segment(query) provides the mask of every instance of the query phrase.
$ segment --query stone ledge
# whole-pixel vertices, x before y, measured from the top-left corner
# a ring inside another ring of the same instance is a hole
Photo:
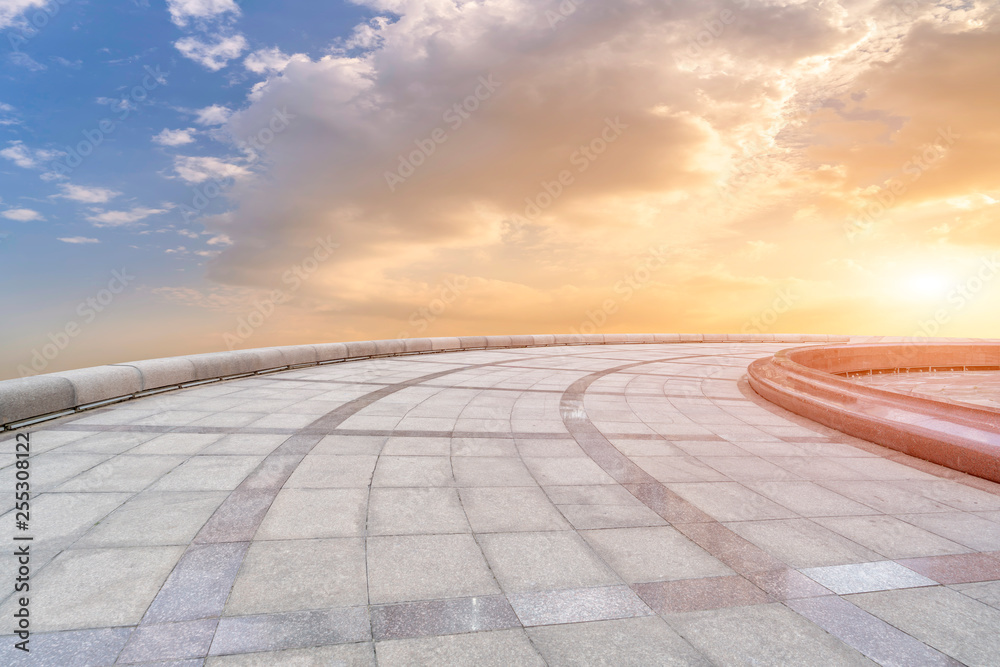
[[[191,355],[114,364],[12,380],[0,381],[0,426],[8,430],[73,411],[83,410],[112,401],[135,398],[149,392],[178,388],[191,383],[225,379],[310,365],[360,359],[473,349],[495,349],[568,345],[680,343],[685,342],[785,342],[789,343],[822,342],[849,342],[847,336],[746,334],[550,334],[542,335],[482,336],[378,340],[277,347]]]
[[[909,395],[851,381],[845,375],[910,367],[949,368],[965,366],[989,367],[1000,364],[1000,342],[977,341],[960,343],[886,343],[824,346],[783,350],[771,357],[755,361],[747,368],[750,386],[765,399],[792,412],[845,433],[928,461],[995,482],[1000,482],[1000,411],[982,406]]]

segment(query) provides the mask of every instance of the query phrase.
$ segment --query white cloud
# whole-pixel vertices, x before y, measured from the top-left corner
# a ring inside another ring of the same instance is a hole
[[[167,212],[168,208],[155,209],[143,207],[135,207],[126,211],[107,211],[97,208],[91,208],[92,214],[87,216],[86,219],[97,227],[116,227],[129,225],[142,220],[153,215],[161,214]]]
[[[213,105],[197,110],[195,122],[201,125],[220,125],[225,123],[232,114],[232,111],[226,107],[219,105]]]
[[[230,238],[224,234],[220,234],[209,239],[207,242],[208,245],[231,245],[232,243]]]
[[[193,135],[198,131],[193,128],[177,129],[178,130],[165,129],[153,137],[153,141],[158,144],[165,146],[179,146],[193,143],[195,140]]]
[[[9,143],[8,147],[0,151],[0,156],[12,161],[18,166],[29,169],[40,167],[42,163],[58,157],[59,152],[55,151],[40,149],[33,150],[26,146],[21,140],[16,140]]]
[[[202,65],[211,71],[217,71],[225,67],[230,60],[237,58],[248,48],[247,40],[240,34],[221,36],[214,42],[206,42],[197,37],[189,36],[175,42],[175,47],[180,51],[182,55]]]
[[[2,212],[0,215],[8,219],[20,222],[27,222],[39,220],[44,220],[43,216],[38,212],[31,209],[22,208],[18,209],[10,209]]]
[[[94,204],[105,203],[111,199],[122,193],[106,188],[81,186],[73,184],[65,183],[59,185],[64,194],[55,196],[83,203]]]
[[[180,178],[189,183],[196,184],[212,179],[238,178],[249,176],[251,172],[244,167],[213,157],[195,157],[177,156],[174,163],[174,170]]]
[[[240,14],[239,6],[232,0],[168,0],[168,7],[173,23],[180,27],[185,27],[190,19],[203,20],[215,18],[222,15],[231,13],[235,15]]]
[[[101,242],[97,239],[85,237],[77,236],[75,237],[60,237],[56,240],[66,243],[73,244],[95,244]]]
[[[268,49],[261,49],[250,54],[244,61],[244,66],[250,71],[260,74],[266,74],[281,73],[292,61],[309,62],[308,57],[303,54],[288,55],[284,53],[277,47],[273,47]]]
[[[0,0],[0,29],[6,28],[12,25],[21,14],[33,7],[42,7],[48,4],[48,0]]]

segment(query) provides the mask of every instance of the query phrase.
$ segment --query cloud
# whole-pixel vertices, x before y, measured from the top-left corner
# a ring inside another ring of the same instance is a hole
[[[178,129],[177,130],[165,129],[153,137],[153,142],[165,146],[180,146],[195,142],[194,134],[198,133],[194,128]]]
[[[196,184],[215,179],[239,178],[249,176],[251,172],[243,166],[231,163],[215,157],[197,157],[177,156],[174,161],[174,171],[180,178],[189,183]]]
[[[200,64],[212,72],[217,71],[225,67],[229,61],[239,57],[248,47],[246,39],[239,34],[224,36],[219,35],[214,42],[204,41],[200,37],[189,36],[178,40],[174,45],[183,56]]]
[[[220,125],[226,123],[232,114],[231,110],[224,106],[215,104],[201,109],[196,112],[195,122],[201,125]]]
[[[60,237],[56,240],[66,243],[71,244],[95,244],[101,242],[97,239],[79,236],[75,237]]]
[[[121,194],[121,193],[107,188],[82,186],[68,183],[62,183],[59,187],[63,190],[63,194],[55,196],[83,203],[94,204],[105,203]]]
[[[0,29],[4,29],[13,25],[19,17],[30,9],[36,7],[41,8],[48,4],[49,0],[0,0]]]
[[[268,49],[261,49],[252,53],[244,59],[244,64],[245,68],[250,71],[259,74],[273,74],[282,72],[293,60],[298,60],[302,62],[309,61],[308,57],[302,54],[289,55],[285,54],[277,47],[272,47]]]
[[[29,222],[33,221],[44,220],[43,216],[38,212],[34,210],[25,208],[19,208],[17,209],[10,209],[0,212],[0,215],[8,219],[20,222]]]
[[[157,209],[142,207],[134,207],[129,210],[113,210],[109,211],[98,208],[91,208],[91,214],[84,218],[96,227],[117,227],[130,225],[149,217],[167,212],[170,208],[163,208]]]
[[[241,10],[234,0],[168,0],[168,9],[173,23],[181,28],[188,25],[190,19],[204,20],[211,19],[230,14],[239,15]]]
[[[0,156],[4,157],[20,167],[30,169],[38,168],[45,162],[54,159],[60,155],[58,151],[39,149],[31,149],[19,140],[9,142],[8,147],[0,150]]]

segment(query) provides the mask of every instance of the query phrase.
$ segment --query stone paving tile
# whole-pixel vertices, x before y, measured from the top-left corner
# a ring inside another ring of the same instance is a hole
[[[501,595],[484,596],[372,606],[371,614],[374,641],[498,630],[522,627],[507,598]]]
[[[358,537],[333,539],[273,541],[254,542],[249,548],[225,608],[226,615],[247,615],[365,605],[368,601],[364,541]]]
[[[241,434],[237,435],[228,435],[198,452],[198,456],[222,456],[226,455],[245,456],[266,456],[272,452],[286,440],[289,439],[287,435]]]
[[[451,439],[442,437],[425,437],[421,438],[411,437],[389,437],[386,442],[381,453],[384,456],[449,456],[451,451]]]
[[[787,519],[785,520],[739,522],[724,524],[731,530],[794,568],[815,567],[882,560],[878,554],[855,543],[807,519]]]
[[[756,572],[745,572],[744,576],[762,590],[778,601],[785,600],[816,597],[830,594],[830,590],[820,585],[797,570],[790,569]]]
[[[796,516],[795,513],[735,482],[708,482],[706,483],[690,483],[666,484],[667,488],[674,492],[718,521],[742,521],[791,518]]]
[[[843,517],[815,518],[815,522],[855,542],[888,558],[898,559],[902,558],[964,553],[971,550],[968,548],[893,517],[887,516],[866,516],[864,517]]]
[[[493,574],[507,594],[570,588],[579,588],[621,584],[621,580],[597,555],[580,536],[571,531],[522,533],[500,533],[479,535],[479,542],[488,561]]]
[[[873,562],[802,569],[802,573],[834,592],[841,595],[915,587],[932,586],[938,583],[894,561]]]
[[[188,545],[212,514],[226,498],[226,492],[155,492],[149,491],[136,495],[96,525],[74,544],[74,548],[171,545]]]
[[[964,512],[940,513],[900,515],[899,519],[976,551],[1000,551],[1000,525],[976,514]]]
[[[668,615],[664,618],[679,634],[717,665],[800,665],[840,667],[847,665],[869,666],[874,664],[862,655],[801,616],[781,604],[775,603]]]
[[[518,452],[513,439],[501,438],[488,438],[455,437],[451,438],[451,457],[518,457]]]
[[[906,567],[943,584],[953,584],[1000,580],[1000,553],[974,553],[959,555],[918,558],[899,560],[899,563]]]
[[[249,545],[245,542],[196,545],[189,547],[162,586],[143,618],[143,623],[164,623],[216,617],[221,615]]]
[[[454,484],[451,461],[445,456],[380,456],[378,461],[371,484],[376,487],[433,487],[450,486]]]
[[[220,434],[167,433],[153,438],[129,451],[133,455],[181,455],[188,456],[197,454],[225,436]]]
[[[559,510],[576,530],[653,526],[660,526],[667,525],[666,521],[647,507],[642,505],[604,505],[586,504],[584,505],[556,505]]]
[[[480,549],[471,535],[414,535],[410,536],[371,537],[367,541],[368,588],[371,604],[377,604],[495,594],[500,592]]]
[[[537,483],[520,459],[504,457],[484,457],[463,457],[453,459],[451,463],[454,473],[454,478],[457,485],[467,487],[510,486],[537,486]]]
[[[203,658],[207,653],[211,644],[218,621],[216,618],[202,620],[141,626],[135,630],[119,657],[118,662],[123,664]]]
[[[961,664],[835,595],[807,599],[798,599],[787,603],[791,608],[880,665],[895,667],[908,667],[912,665],[945,666],[957,667]]]
[[[535,458],[524,457],[521,459],[541,485],[575,485],[612,484],[616,481],[611,477],[598,465],[588,458],[565,458],[561,457]]]
[[[31,549],[40,551],[65,548],[131,497],[129,493],[46,493],[35,497],[31,503],[32,529],[34,540]],[[13,526],[15,521],[13,511],[0,516],[0,525]]]
[[[304,457],[285,484],[285,488],[368,488],[372,483],[372,477],[378,456],[361,456],[347,455],[335,456],[311,454]]]
[[[609,566],[613,568],[627,583],[662,581],[700,577],[711,577],[731,574],[732,570],[672,527],[641,527],[582,531],[580,533]]]
[[[380,667],[412,666],[437,664],[458,667],[508,667],[515,665],[526,667],[544,667],[546,663],[539,655],[522,629],[507,630],[376,642],[376,654]]]
[[[32,631],[40,632],[137,624],[171,570],[184,551],[182,547],[146,547],[134,548],[78,550],[63,552],[31,581],[31,612],[34,617]],[[14,611],[15,599],[9,598],[0,608],[0,615],[9,619]]]
[[[950,585],[949,587],[983,603],[1000,610],[1000,580],[996,581],[980,582]]]
[[[159,491],[211,491],[235,489],[264,458],[260,456],[205,456],[191,458],[179,465],[150,488]]]
[[[222,656],[210,656],[204,663],[205,667],[271,667],[276,664],[286,667],[311,667],[320,665],[338,667],[376,667],[373,644],[365,642],[303,649],[296,649],[274,652],[267,652]]]
[[[691,482],[721,482],[728,481],[728,478],[717,470],[694,457],[686,456],[679,456],[631,457],[636,464],[656,480],[662,483]]]
[[[744,483],[747,487],[803,517],[846,516],[857,516],[877,514],[876,510],[838,494],[810,481],[748,481]]]
[[[740,576],[718,576],[659,582],[635,584],[633,588],[642,600],[659,614],[679,613],[767,603],[773,601],[771,597],[748,580]]]
[[[107,454],[76,454],[57,452],[44,452],[31,458],[32,472],[31,480],[33,488],[38,492],[53,488],[108,460],[113,455]],[[13,462],[13,457],[5,460]]]
[[[712,663],[694,649],[661,619],[654,616],[616,620],[535,627],[526,630],[532,641],[550,667],[586,665],[604,665],[609,667],[623,665],[676,667],[687,666],[708,667]]]
[[[86,438],[69,443],[59,448],[60,453],[73,453],[120,454],[130,450],[157,437],[157,433],[105,432],[92,435]]]
[[[369,499],[367,528],[370,535],[439,534],[472,532],[457,491],[449,488],[390,488],[372,488]]]
[[[363,536],[365,528],[365,512],[368,496],[366,489],[283,489],[277,495],[260,524],[255,539],[267,539],[271,540]]]
[[[508,596],[515,613],[525,627],[606,620],[651,615],[652,611],[627,585],[605,587],[570,589],[523,593]]]
[[[841,480],[839,481],[821,481],[821,485],[829,489],[875,509],[885,514],[899,514],[952,511],[953,508],[902,488],[894,484],[877,481],[863,481]]]
[[[315,647],[327,645],[370,641],[371,635],[367,610],[363,607],[319,611],[305,611],[253,616],[224,617],[219,622],[210,651],[211,656]]]
[[[780,570],[788,568],[785,564],[759,547],[718,523],[694,523],[678,524],[674,527],[713,556],[737,572],[742,574]]]
[[[996,658],[1000,653],[1000,611],[950,589],[941,586],[850,595],[847,599],[862,609],[899,629],[927,645],[967,665],[990,666],[996,664]]]
[[[326,435],[312,451],[313,455],[378,455],[388,436],[348,435]]]
[[[47,633],[33,633],[30,637],[28,653],[14,648],[14,643],[21,640],[13,636],[0,636],[0,664],[12,667],[92,667],[96,665],[112,665],[132,632],[130,628],[102,628],[90,630],[76,630]]]
[[[487,487],[483,488],[463,488],[460,492],[462,503],[473,531],[480,533],[527,531],[568,530],[572,527],[553,505],[542,490],[536,487]]]
[[[210,543],[241,542],[253,539],[258,530],[274,499],[274,492],[269,489],[260,490],[254,489],[247,490],[237,489],[228,496],[200,530],[195,538],[194,543]]]

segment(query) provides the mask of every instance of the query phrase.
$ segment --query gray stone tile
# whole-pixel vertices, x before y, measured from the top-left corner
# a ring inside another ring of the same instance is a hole
[[[791,608],[879,664],[888,667],[908,667],[912,665],[931,665],[956,667],[960,664],[892,626],[836,596],[825,596],[815,598],[794,600],[787,603]]]
[[[749,481],[744,483],[750,489],[783,506],[801,516],[808,517],[841,516],[860,516],[877,514],[876,510],[838,494],[810,481]]]
[[[271,540],[363,536],[365,528],[365,510],[368,495],[366,489],[284,489],[278,493],[260,526],[255,538]]]
[[[428,535],[373,537],[367,540],[367,557],[370,603],[375,604],[496,594],[500,592],[476,542],[471,535]]]
[[[550,667],[589,665],[611,667],[626,666],[675,667],[688,666],[709,667],[712,663],[694,649],[659,617],[644,617],[529,628],[527,631],[537,649]]]
[[[255,542],[250,546],[225,608],[225,615],[246,615],[365,605],[368,601],[364,541],[358,537],[315,540],[264,541]]]
[[[672,527],[662,526],[581,531],[581,534],[600,556],[609,565],[628,583],[663,581],[701,577],[723,576],[733,574],[732,570]]]
[[[216,617],[221,615],[248,547],[248,542],[195,545],[190,546],[172,571],[143,617],[143,623],[164,623]]]
[[[897,481],[891,482],[892,486],[959,510],[970,512],[995,511],[1000,511],[1000,495],[992,493],[950,480],[933,479],[931,480]]]
[[[801,616],[779,603],[773,603],[670,615],[665,620],[698,650],[718,665],[800,665],[840,667],[847,665],[870,666],[874,664],[862,655]]]
[[[63,492],[139,492],[183,462],[186,458],[177,456],[141,456],[119,455],[63,483],[57,490]]]
[[[136,495],[95,526],[75,544],[73,548],[172,545],[186,545],[191,542],[207,520],[226,498],[226,492],[158,492],[150,491]]]
[[[77,440],[63,446],[58,450],[62,453],[76,452],[83,453],[112,454],[116,455],[130,450],[157,437],[158,433],[134,432],[102,432],[83,439]]]
[[[278,434],[232,434],[225,436],[213,444],[201,450],[197,455],[202,456],[218,456],[222,455],[241,456],[267,456],[280,446],[289,436]]]
[[[211,656],[205,662],[205,667],[271,667],[276,664],[285,667],[317,667],[321,666],[344,667],[376,667],[373,644],[367,643],[348,644],[301,649],[222,656]]]
[[[536,481],[520,459],[506,457],[487,457],[456,457],[452,462],[456,484],[468,487],[504,486],[537,486]]]
[[[795,513],[739,484],[732,482],[710,482],[708,483],[675,483],[666,484],[667,488],[674,492],[701,510],[719,521],[743,521],[790,518],[795,517]]]
[[[795,568],[828,566],[882,560],[881,556],[807,519],[726,523],[726,527],[780,560]]]
[[[541,458],[523,458],[524,463],[541,485],[571,485],[614,484],[615,480],[589,458],[575,458],[555,457]]]
[[[968,512],[949,512],[945,513],[913,514],[898,517],[906,522],[977,551],[1000,551],[1000,524]]]
[[[578,535],[571,531],[524,533],[497,533],[480,535],[479,540],[493,573],[506,594],[558,589],[616,585],[622,582]]]
[[[194,543],[246,542],[253,539],[263,519],[274,501],[274,491],[268,489],[260,490],[246,490],[239,488],[230,494],[204,525],[195,538]]]
[[[524,631],[519,629],[388,641],[378,642],[375,647],[380,667],[422,666],[436,664],[457,667],[508,667],[515,665],[526,667],[544,667],[545,663],[535,650]]]
[[[375,606],[371,608],[373,636],[376,641],[496,630],[521,627],[519,620],[505,597],[501,595],[495,595]]]
[[[202,658],[206,655],[212,642],[217,623],[217,618],[183,622],[140,626],[135,630],[118,659],[118,663],[145,663],[168,660],[178,660]]]
[[[885,514],[900,514],[951,511],[953,508],[904,489],[893,483],[874,481],[852,481],[856,477],[837,481],[825,481],[819,482],[825,487],[854,500],[869,506]]]
[[[344,455],[336,456],[311,454],[305,457],[292,474],[285,485],[286,488],[340,488],[361,487],[366,488],[372,484],[372,476],[378,456],[364,456]]]
[[[487,488],[461,488],[461,499],[473,531],[478,533],[497,532],[561,530],[569,530],[570,526],[559,512],[550,502],[543,491],[536,487],[485,487]]]
[[[375,470],[371,486],[380,487],[440,487],[453,485],[452,469],[449,457],[443,456],[380,456]]]
[[[336,434],[324,436],[312,451],[313,454],[322,455],[378,455],[387,439],[385,436],[341,435]]]
[[[460,437],[451,439],[451,456],[460,457],[518,457],[519,455],[513,439],[503,438],[481,438]]]
[[[650,509],[642,505],[637,506],[627,505],[588,505],[557,505],[558,508],[575,529],[580,530],[610,528],[653,526],[661,526],[668,525],[666,521]]]
[[[35,620],[31,629],[40,632],[137,624],[171,570],[183,552],[182,547],[149,547],[141,548],[78,550],[61,553],[32,580],[31,611]],[[16,601],[9,599],[0,608],[0,615],[10,619]]]
[[[449,456],[451,452],[451,439],[446,437],[389,437],[384,446],[382,452],[382,456]]]
[[[136,447],[128,453],[135,455],[159,455],[164,456],[181,455],[188,456],[197,454],[207,447],[223,438],[225,434],[166,433],[155,437],[147,442]]]
[[[933,586],[937,583],[893,561],[873,562],[802,569],[801,572],[837,594],[844,595],[848,594],[927,586]]]
[[[815,518],[817,523],[888,558],[903,558],[933,556],[962,553],[969,553],[970,549],[893,517],[887,516],[868,516],[864,517],[843,517]]]
[[[989,582],[982,582],[958,584],[949,587],[992,607],[1000,610],[1000,581],[993,581]]]
[[[51,489],[68,480],[108,460],[111,454],[77,454],[55,451],[34,455],[31,460],[31,479],[32,487],[38,492]],[[13,462],[13,451],[10,457],[4,462]]]
[[[641,502],[626,489],[619,485],[605,485],[568,486],[550,486],[546,488],[546,492],[552,502],[558,505],[615,505],[644,507]]]
[[[525,626],[551,625],[616,619],[652,615],[653,611],[626,585],[617,586],[532,592],[509,595],[510,603],[521,622]]]
[[[10,635],[0,637],[0,663],[13,667],[92,667],[100,665],[112,665],[131,634],[131,628],[103,628],[91,630],[81,630],[47,633],[34,633],[30,636],[28,645],[30,652],[25,652],[14,648],[14,644],[21,639]]]
[[[851,595],[847,600],[928,645],[965,664],[987,666],[996,665],[996,656],[1000,654],[1000,611],[945,587],[928,587]]]
[[[516,442],[519,455],[525,458],[539,458],[577,457],[585,458],[586,454],[573,439],[536,439],[518,438]]]
[[[210,650],[211,656],[305,648],[336,644],[371,641],[370,628],[366,607],[317,611],[306,611],[254,616],[225,617],[220,620]]]
[[[205,456],[190,458],[158,481],[151,489],[161,491],[210,491],[235,489],[261,461],[264,457],[256,456]]]
[[[84,533],[131,497],[130,493],[45,493],[34,497],[31,507],[31,529],[34,539],[32,549],[43,550],[65,548]],[[0,525],[12,526],[14,521],[13,512],[0,516]]]
[[[370,535],[442,534],[449,533],[469,533],[471,529],[457,491],[449,488],[390,488],[372,488],[369,498],[367,527]]]

